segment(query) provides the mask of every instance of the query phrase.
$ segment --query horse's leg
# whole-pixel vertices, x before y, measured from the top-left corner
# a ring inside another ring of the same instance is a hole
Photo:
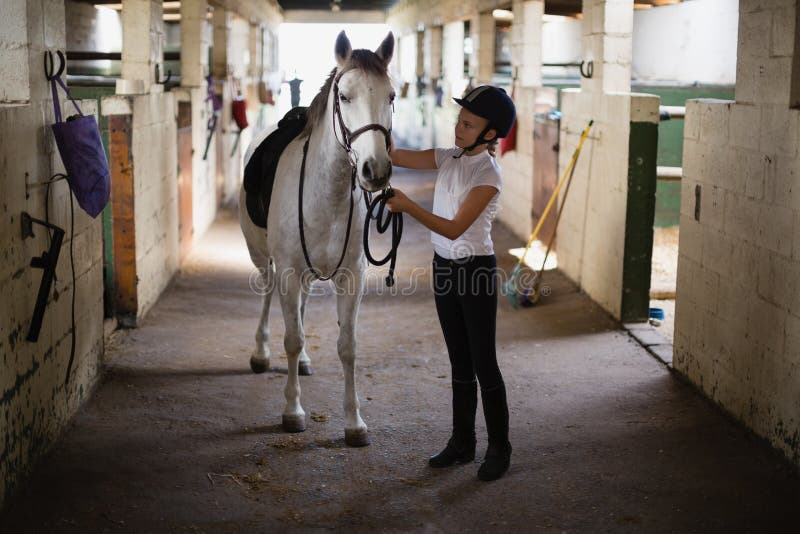
[[[356,342],[355,333],[357,316],[362,294],[363,282],[362,272],[349,272],[347,276],[340,277],[337,281],[338,290],[337,303],[337,309],[340,331],[337,346],[340,359],[343,366],[345,385],[344,403],[345,421],[345,440],[347,445],[354,446],[365,446],[370,444],[367,428],[359,413],[359,402],[355,386],[355,372]]]
[[[311,363],[311,360],[306,351],[305,344],[300,353],[299,357],[298,372],[300,376],[309,376],[313,374]],[[306,305],[310,291],[310,287],[308,288],[304,288],[301,295],[301,301],[300,320],[304,331]]]
[[[266,265],[262,266],[261,270],[260,281],[263,285],[264,292],[262,306],[262,312],[257,330],[255,336],[256,344],[256,348],[250,360],[251,369],[256,373],[263,373],[268,369],[269,365],[270,350],[268,345],[269,341],[269,310],[274,289],[274,276],[271,270],[271,262],[267,261]]]
[[[298,361],[304,345],[304,336],[300,312],[301,290],[301,282],[298,276],[289,276],[284,286],[279,293],[285,326],[284,345],[288,361],[288,376],[284,393],[286,401],[286,405],[282,418],[282,424],[284,429],[289,432],[300,432],[306,429],[305,413],[300,404],[300,396],[301,392],[298,374]]]

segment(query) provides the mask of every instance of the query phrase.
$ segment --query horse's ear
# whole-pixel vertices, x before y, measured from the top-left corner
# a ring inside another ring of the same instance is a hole
[[[335,54],[338,65],[341,67],[348,61],[352,52],[351,44],[343,29],[338,36],[335,45]]]
[[[393,35],[390,31],[387,36],[375,52],[378,57],[383,61],[385,65],[388,65],[392,59],[395,41]]]

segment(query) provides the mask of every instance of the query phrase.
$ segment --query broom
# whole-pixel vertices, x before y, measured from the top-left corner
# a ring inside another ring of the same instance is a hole
[[[503,288],[509,299],[514,309],[526,304],[535,303],[538,299],[540,274],[534,285],[534,291],[528,292],[522,292],[522,301],[518,300],[520,294],[519,281],[527,253],[535,240],[543,224],[566,181],[571,180],[577,160],[584,142],[588,135],[590,129],[593,123],[591,119],[581,135],[580,140],[573,154],[569,164],[551,196],[537,224],[530,237],[522,254],[514,267],[508,280],[503,284]],[[549,253],[553,240],[551,239],[545,259]],[[561,210],[558,215],[560,219]]]

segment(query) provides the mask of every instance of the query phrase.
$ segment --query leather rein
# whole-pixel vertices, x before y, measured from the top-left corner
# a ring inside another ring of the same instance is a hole
[[[349,130],[345,124],[342,116],[338,83],[342,76],[351,69],[347,69],[337,74],[333,82],[333,106],[332,121],[334,136],[339,144],[346,152],[351,168],[351,187],[348,220],[342,253],[334,270],[328,276],[322,276],[320,272],[312,266],[305,239],[303,210],[303,197],[306,161],[311,135],[308,136],[304,144],[300,175],[298,207],[300,240],[307,267],[317,280],[326,281],[331,279],[338,271],[342,264],[346,254],[351,231],[354,206],[354,196],[358,166],[357,157],[352,148],[352,144],[358,136],[369,131],[376,130],[384,134],[387,150],[391,143],[391,126],[387,128],[377,123],[368,124],[353,131]],[[386,280],[388,287],[394,284],[393,272],[396,259],[396,252],[402,230],[402,214],[390,212],[387,219],[382,220],[385,203],[393,194],[389,186],[373,203],[370,192],[362,189],[367,210],[365,225],[364,244],[367,257],[370,262],[381,266],[391,259],[390,273]],[[368,230],[371,214],[379,203],[378,224],[379,231],[383,233],[391,220],[393,228],[393,240],[392,248],[386,258],[376,262],[369,252],[368,243]],[[342,140],[337,131],[337,125],[341,134]]]

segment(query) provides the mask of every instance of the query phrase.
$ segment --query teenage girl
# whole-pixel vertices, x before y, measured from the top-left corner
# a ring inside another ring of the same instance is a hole
[[[391,148],[392,165],[409,168],[438,170],[435,186],[433,212],[427,211],[396,189],[387,206],[392,212],[405,212],[430,229],[434,249],[433,278],[436,307],[451,363],[453,399],[453,428],[451,437],[443,450],[429,459],[429,466],[438,468],[473,461],[475,456],[475,418],[477,406],[477,386],[479,382],[488,435],[488,449],[477,475],[482,480],[496,480],[509,468],[511,449],[508,436],[509,424],[505,385],[496,359],[495,334],[498,287],[491,229],[502,184],[500,168],[487,149],[496,140],[507,135],[515,120],[515,106],[503,89],[485,85],[474,89],[461,99],[454,99],[461,107],[455,130],[455,148],[418,151]]]

